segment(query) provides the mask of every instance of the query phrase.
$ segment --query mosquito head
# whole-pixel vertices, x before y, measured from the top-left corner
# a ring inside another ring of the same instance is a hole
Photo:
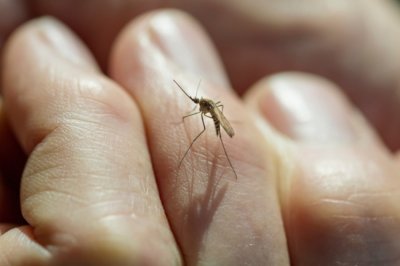
[[[199,99],[198,99],[200,107],[200,111],[202,111],[204,113],[208,113],[212,111],[215,107],[215,105],[212,100],[203,98]]]

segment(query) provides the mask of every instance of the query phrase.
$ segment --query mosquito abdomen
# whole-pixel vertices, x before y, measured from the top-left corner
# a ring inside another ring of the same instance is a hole
[[[218,135],[218,138],[221,134],[220,127],[220,122],[216,115],[212,112],[211,115],[213,119],[215,127],[217,137]]]

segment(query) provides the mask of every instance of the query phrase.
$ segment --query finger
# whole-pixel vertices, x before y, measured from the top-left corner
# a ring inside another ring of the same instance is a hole
[[[20,179],[25,161],[25,156],[17,142],[9,124],[7,116],[6,116],[2,99],[0,99],[0,174],[0,223],[14,223],[19,224],[23,223],[23,219],[21,215],[19,197]]]
[[[33,226],[35,240],[49,250],[54,264],[83,265],[146,265],[175,264],[179,262],[179,256],[160,202],[147,149],[141,117],[136,105],[122,89],[101,74],[87,50],[65,27],[51,19],[45,18],[30,23],[18,30],[8,44],[5,56],[4,89],[5,106],[19,141],[30,156],[23,175],[21,189],[22,212],[28,223]]]
[[[288,73],[274,76],[257,84],[246,97],[248,105],[265,120],[260,120],[260,128],[269,128],[269,123],[280,132],[279,137],[284,144],[281,160],[286,162],[279,171],[282,175],[280,185],[282,208],[292,264],[299,265],[394,265],[399,264],[400,246],[398,239],[400,232],[400,177],[392,157],[379,141],[372,130],[331,83],[309,75]]]
[[[26,265],[33,266],[40,265],[44,265],[44,262],[49,262],[51,256],[49,252],[44,248],[36,242],[34,234],[32,228],[29,226],[14,227],[14,225],[10,225],[9,228],[4,228],[4,233],[0,231],[0,251],[1,249],[0,264],[3,265],[15,265],[19,266]]]
[[[228,88],[226,77],[214,50],[201,28],[186,15],[174,10],[165,10],[148,14],[127,26],[115,44],[111,59],[111,74],[137,101],[142,112],[146,126],[150,149],[163,203],[176,238],[188,265],[202,264],[229,265],[288,265],[286,246],[275,187],[273,160],[273,154],[266,154],[262,139],[252,124],[249,116],[238,100]],[[231,120],[236,134],[231,140],[224,132],[222,137],[228,155],[237,174],[237,180],[229,164],[209,118],[205,117],[206,131],[195,143],[179,169],[179,163],[190,142],[203,128],[200,117],[181,123],[182,116],[193,107],[191,102],[174,83],[174,78],[193,96],[200,78],[202,80],[197,97],[206,97],[224,103],[224,115]]]

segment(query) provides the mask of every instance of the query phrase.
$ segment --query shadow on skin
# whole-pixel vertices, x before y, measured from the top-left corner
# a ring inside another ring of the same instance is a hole
[[[189,264],[196,264],[199,259],[201,252],[202,252],[204,243],[207,237],[209,227],[213,220],[214,216],[222,201],[228,188],[227,183],[218,189],[218,185],[224,172],[217,178],[218,162],[219,157],[215,155],[211,165],[210,174],[208,178],[207,186],[203,194],[197,195],[193,198],[193,179],[191,183],[190,196],[190,204],[187,211],[187,216],[184,223],[185,229],[184,231],[190,234],[190,241],[188,241],[189,249],[192,254],[184,254],[185,262]]]

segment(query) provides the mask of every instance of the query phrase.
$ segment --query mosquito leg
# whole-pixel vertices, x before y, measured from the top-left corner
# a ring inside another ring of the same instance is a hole
[[[184,159],[195,142],[204,132],[205,132],[206,128],[204,121],[203,114],[202,112],[201,116],[203,127],[203,129],[193,140],[186,151],[179,163],[178,168],[179,170],[180,168],[180,167]]]
[[[238,178],[235,170],[236,169],[234,169],[232,164],[226,151],[225,146],[222,140],[222,136],[220,134],[220,139],[224,152],[229,163],[231,168],[232,168],[233,171],[235,175],[237,181]]]
[[[202,112],[200,111],[198,112],[197,112],[183,116],[182,118],[182,122],[185,118],[195,115],[196,115]]]

